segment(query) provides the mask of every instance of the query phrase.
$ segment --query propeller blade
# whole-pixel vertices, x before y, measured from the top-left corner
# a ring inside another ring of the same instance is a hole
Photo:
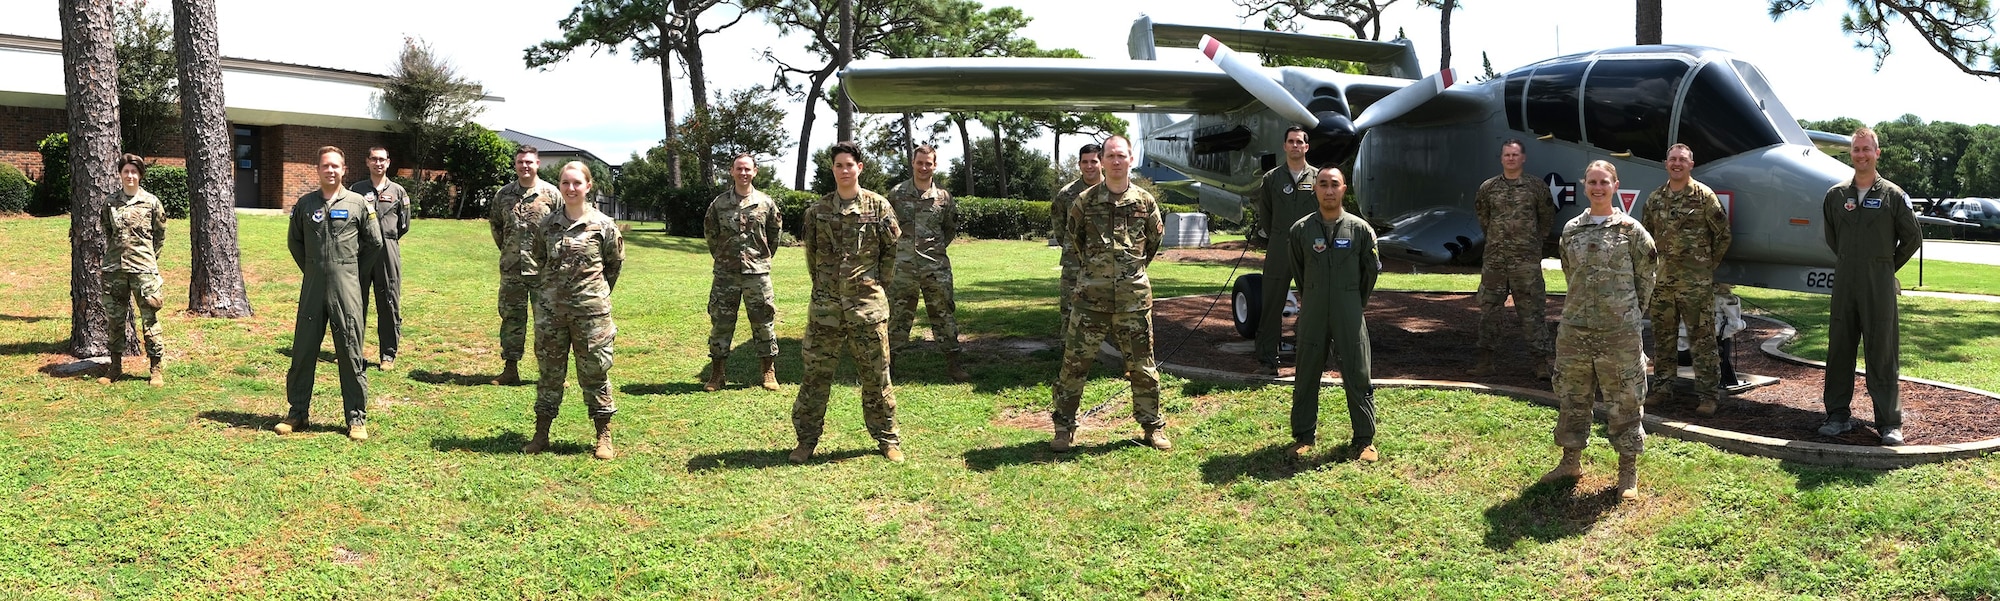
[[[1301,102],[1269,75],[1264,68],[1242,57],[1211,36],[1203,35],[1200,41],[1200,48],[1205,56],[1213,62],[1254,97],[1284,118],[1306,128],[1316,128],[1320,120]]]
[[[1409,85],[1386,96],[1369,106],[1354,122],[1355,131],[1365,131],[1371,127],[1392,121],[1419,107],[1441,93],[1456,82],[1455,72],[1451,69],[1446,69]]]

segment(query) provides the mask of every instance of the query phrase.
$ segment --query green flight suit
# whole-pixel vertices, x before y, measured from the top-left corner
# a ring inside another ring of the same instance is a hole
[[[1313,190],[1318,170],[1310,165],[1295,176],[1284,164],[1264,174],[1254,201],[1260,232],[1252,232],[1258,237],[1267,238],[1266,258],[1262,274],[1262,300],[1254,350],[1255,358],[1264,365],[1276,365],[1282,330],[1282,314],[1294,275],[1286,259],[1290,242],[1286,229],[1302,218],[1317,214],[1318,202]]]
[[[289,252],[303,274],[295,324],[292,359],[285,381],[290,418],[303,422],[307,418],[319,349],[329,328],[332,332],[342,391],[344,416],[350,427],[365,425],[368,388],[362,349],[364,309],[361,274],[371,272],[382,259],[383,247],[380,225],[371,203],[360,195],[341,188],[331,200],[316,191],[303,195],[294,206],[288,229]]]
[[[1822,396],[1829,421],[1850,420],[1853,382],[1857,343],[1865,342],[1867,349],[1865,381],[1874,406],[1875,425],[1878,431],[1900,428],[1898,297],[1900,285],[1894,274],[1915,255],[1923,243],[1919,224],[1902,188],[1879,176],[1870,188],[1857,190],[1852,179],[1829,189],[1823,200],[1824,233],[1828,246],[1836,253],[1836,282],[1832,293],[1825,389]]]
[[[388,180],[380,190],[376,188],[371,179],[364,179],[350,185],[349,189],[372,202],[379,220],[384,248],[383,258],[375,269],[365,274],[362,296],[363,307],[368,306],[371,293],[375,298],[379,359],[385,362],[393,360],[399,352],[402,317],[400,308],[401,302],[400,239],[409,232],[411,221],[411,203],[407,193],[401,185]],[[364,311],[363,320],[364,334],[366,329],[366,315]]]
[[[1316,439],[1321,375],[1325,370],[1329,346],[1340,358],[1340,376],[1353,429],[1353,446],[1358,449],[1372,444],[1375,433],[1371,372],[1371,350],[1363,311],[1379,277],[1380,265],[1374,230],[1358,216],[1344,212],[1330,225],[1317,211],[1294,222],[1285,234],[1287,251],[1282,260],[1299,279],[1302,309],[1296,323],[1298,357],[1291,412],[1292,435],[1296,442],[1312,444]]]

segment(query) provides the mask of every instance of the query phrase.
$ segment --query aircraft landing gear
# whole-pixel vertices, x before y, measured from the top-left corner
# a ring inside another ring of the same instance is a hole
[[[1262,294],[1261,274],[1253,273],[1240,276],[1234,282],[1231,296],[1232,304],[1232,314],[1235,328],[1239,335],[1246,339],[1255,339],[1261,318]]]

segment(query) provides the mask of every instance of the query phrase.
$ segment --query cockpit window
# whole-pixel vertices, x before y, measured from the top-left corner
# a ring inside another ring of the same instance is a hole
[[[1532,71],[1528,68],[1509,73],[1505,86],[1504,102],[1509,128],[1518,131],[1527,131],[1522,103],[1529,77]]]
[[[1758,100],[1768,119],[1777,129],[1780,135],[1789,143],[1808,146],[1813,144],[1783,103],[1777,100],[1777,96],[1766,79],[1754,65],[1740,60],[1732,60],[1733,65],[1742,78],[1751,95]]]
[[[1598,60],[1590,70],[1584,92],[1584,121],[1588,144],[1613,152],[1627,151],[1636,157],[1664,161],[1670,133],[1674,96],[1689,68],[1687,62],[1671,59],[1641,59],[1637,60]]]
[[[1704,163],[1783,142],[1782,138],[1765,116],[1757,100],[1750,95],[1738,73],[1726,62],[1717,61],[1706,64],[1697,71],[1685,97],[1679,122],[1678,139],[1690,146],[1697,161]]]
[[[1525,108],[1528,130],[1538,134],[1552,134],[1555,138],[1576,142],[1583,141],[1578,110],[1578,96],[1587,62],[1568,62],[1537,68],[1529,79],[1526,94]]]

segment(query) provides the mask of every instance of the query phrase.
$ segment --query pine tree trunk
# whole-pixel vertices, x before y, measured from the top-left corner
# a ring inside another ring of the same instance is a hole
[[[664,146],[669,150],[667,162],[669,178],[673,189],[680,189],[683,185],[676,114],[674,103],[672,68],[673,56],[669,53],[663,52],[656,60],[660,68],[665,124]],[[660,32],[664,34],[671,30],[665,22],[655,23]]]
[[[813,124],[816,120],[816,106],[826,80],[831,74],[832,70],[824,70],[811,75],[809,92],[804,107],[799,145],[799,158],[795,166],[795,179],[794,190],[807,190],[805,179],[810,163],[813,150],[810,142]]]
[[[1440,4],[1441,15],[1440,20],[1441,54],[1439,70],[1441,71],[1450,69],[1452,56],[1451,31],[1452,15],[1456,8],[1456,0],[1443,0]]]
[[[694,113],[699,117],[697,121],[706,124],[709,96],[707,89],[704,54],[698,42],[701,27],[690,18],[687,27],[682,36],[685,41],[678,52],[685,61]],[[694,149],[698,164],[699,184],[704,185],[712,183],[715,177],[715,164],[712,155],[713,149],[710,143],[712,136],[703,136],[702,148]],[[687,1],[677,1],[679,14],[688,14]]]
[[[968,134],[968,124],[969,116],[963,113],[959,113],[954,116],[953,120],[957,127],[962,146],[963,158],[961,162],[963,172],[962,176],[965,196],[974,196],[974,190],[973,175],[975,168],[973,157],[973,142]]]
[[[855,28],[856,9],[854,0],[840,0],[839,47],[834,59],[833,71],[838,71],[846,68],[854,58]],[[843,84],[836,89],[834,101],[837,117],[837,141],[854,141],[853,108]]]
[[[173,0],[175,45],[182,102],[182,129],[185,141],[190,201],[191,266],[188,309],[191,314],[209,317],[236,318],[253,316],[242,275],[234,206],[233,137],[226,115],[218,51],[218,27],[213,0]]]
[[[1636,0],[1636,28],[1635,43],[1639,45],[1652,45],[1662,43],[1662,0]]]
[[[1008,198],[1007,177],[1007,172],[1004,154],[1004,127],[996,120],[992,127],[994,138],[995,156],[998,194],[997,198]]]
[[[114,165],[120,145],[120,130],[115,47],[113,2],[109,0],[60,0],[58,8],[62,31],[65,83],[70,143],[71,195],[71,354],[80,357],[102,356],[108,353],[108,313],[100,298],[102,283],[101,266],[107,234],[101,221],[108,197],[119,190]]]

